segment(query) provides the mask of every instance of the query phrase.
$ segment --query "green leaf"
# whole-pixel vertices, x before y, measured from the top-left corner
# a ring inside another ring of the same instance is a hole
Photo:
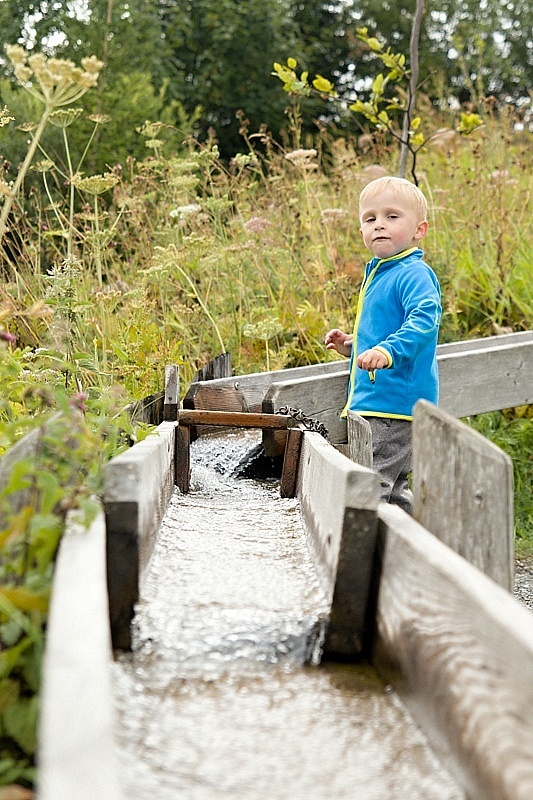
[[[30,755],[34,752],[36,744],[36,738],[38,703],[38,698],[36,696],[29,698],[21,698],[7,709],[3,715],[4,729],[6,734],[14,739],[24,752]]]

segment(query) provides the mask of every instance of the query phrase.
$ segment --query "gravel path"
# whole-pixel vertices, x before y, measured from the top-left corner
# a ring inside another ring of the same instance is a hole
[[[516,559],[515,564],[515,581],[514,592],[515,596],[529,608],[533,611],[533,558],[529,559]]]

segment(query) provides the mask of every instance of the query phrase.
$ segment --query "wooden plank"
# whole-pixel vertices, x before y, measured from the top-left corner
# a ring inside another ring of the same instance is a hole
[[[179,376],[178,367],[174,365],[167,365],[165,368],[165,387],[164,394],[163,421],[173,421],[177,420],[179,405]]]
[[[197,371],[193,378],[193,382],[200,381],[209,381],[215,379],[232,376],[232,362],[230,353],[226,352],[217,356]]]
[[[446,356],[453,353],[469,351],[477,351],[508,345],[518,345],[522,343],[533,341],[533,331],[522,331],[505,334],[457,341],[438,345],[437,350],[438,357]]]
[[[283,461],[282,471],[280,481],[280,497],[294,497],[296,492],[296,487],[303,432],[301,429],[296,427],[288,431]]]
[[[532,403],[533,399],[533,337],[531,340],[520,337],[519,342],[502,345],[490,341],[484,349],[454,352],[439,358],[440,395],[439,406],[454,416],[461,417]]]
[[[115,649],[129,649],[131,645],[130,625],[139,592],[139,582],[141,574],[148,562],[160,523],[174,490],[175,468],[175,440],[176,422],[163,422],[145,439],[111,460],[105,467],[104,503],[107,532],[108,585],[112,641]]]
[[[502,586],[511,591],[514,580],[513,468],[511,459],[491,442],[463,423],[426,401],[419,401],[415,407],[413,426],[413,516],[428,530]]]
[[[377,509],[380,491],[378,475],[373,471],[355,464],[340,453],[317,432],[306,432],[303,438],[297,487],[297,495],[300,501],[302,518],[310,546],[331,605],[323,652],[330,657],[353,658],[361,655],[365,644],[366,616],[377,526]]]
[[[221,411],[195,410],[184,409],[179,411],[179,425],[205,425],[217,427],[224,426],[238,428],[254,428],[281,429],[285,430],[296,425],[295,419],[287,415],[258,413],[245,413]]]
[[[348,455],[350,459],[361,465],[369,468],[373,467],[372,436],[370,425],[367,420],[352,411],[348,411],[347,422],[348,446]]]
[[[533,614],[510,594],[454,552],[397,507],[380,503],[375,588],[376,622],[372,661],[386,681],[396,689],[444,764],[464,788],[470,800],[531,800],[533,792]]]
[[[57,554],[45,646],[39,736],[38,797],[42,800],[65,800],[70,797],[79,800],[122,800],[115,736],[114,704],[111,671],[112,658],[106,583],[105,519],[101,511],[88,530],[78,524],[70,517]]]
[[[189,409],[207,409],[225,411],[246,412],[251,411],[243,393],[239,387],[231,386],[222,386],[212,385],[214,382],[196,383],[191,387],[183,401],[183,407]]]
[[[188,493],[190,486],[190,451],[191,431],[189,426],[184,425],[180,425],[176,431],[176,452],[175,461],[176,465],[175,476],[175,483],[179,490],[184,494]]]

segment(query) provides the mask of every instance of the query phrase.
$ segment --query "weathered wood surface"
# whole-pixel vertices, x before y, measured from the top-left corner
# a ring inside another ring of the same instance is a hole
[[[533,794],[533,614],[507,592],[445,545],[397,507],[380,503],[375,585],[376,617],[373,662],[385,679],[397,690],[443,762],[465,788],[471,800],[531,800]]]
[[[210,381],[216,379],[228,377],[232,375],[232,364],[231,353],[227,352],[217,356],[196,372],[192,382],[201,381]]]
[[[265,394],[262,407],[264,412],[272,413],[278,409],[288,405],[302,410],[305,415],[318,420],[326,426],[329,436],[329,441],[333,444],[347,441],[346,419],[340,419],[340,413],[346,399],[347,373],[340,371],[331,374],[327,373],[287,380],[279,380],[272,383]],[[340,405],[332,401],[332,397],[342,398]]]
[[[133,616],[133,607],[138,598],[139,576],[149,559],[160,523],[174,489],[175,465],[175,436],[176,422],[164,422],[157,427],[154,432],[128,450],[115,457],[106,465],[104,501],[107,531],[108,583],[112,639],[115,648],[129,649],[131,642],[130,622]]]
[[[304,431],[299,428],[293,428],[287,432],[284,453],[282,471],[280,479],[280,496],[286,498],[295,496],[296,490],[300,456]]]
[[[439,345],[437,351],[440,379],[440,407],[458,418],[533,402],[533,331],[518,333],[462,342]],[[331,443],[336,444],[347,441],[346,422],[338,418],[346,400],[349,372],[348,360],[331,362],[310,367],[304,367],[268,373],[260,373],[229,379],[245,396],[249,410],[261,410],[270,414],[285,405],[300,406],[306,415],[320,419],[329,430]],[[228,387],[230,383],[212,382],[209,400],[216,408],[218,388]],[[201,396],[203,391],[198,385],[190,389],[190,397],[193,404],[195,391]]]
[[[425,401],[419,401],[415,407],[413,426],[413,516],[428,530],[506,589],[512,591],[514,580],[514,555],[513,468],[511,459],[501,450],[484,437],[447,413]]]
[[[366,612],[374,552],[377,522],[376,511],[379,499],[379,479],[375,472],[355,464],[337,451],[318,433],[306,432],[303,437],[297,488],[297,495],[300,501],[302,518],[323,584],[331,600],[331,608],[324,649],[327,654],[344,657],[352,657],[361,655],[364,645]]]
[[[38,800],[122,800],[116,744],[113,693],[110,671],[112,660],[106,581],[105,522],[102,511],[88,530],[70,521],[61,542],[56,562],[46,637],[39,732],[39,749]]]
[[[186,425],[180,425],[176,430],[175,453],[175,483],[179,490],[184,494],[189,493],[190,483],[190,455],[191,433],[191,427]]]
[[[352,411],[348,411],[347,420],[348,442],[348,450],[347,454],[350,459],[361,465],[369,468],[373,468],[372,435],[370,425],[367,420]]]
[[[446,351],[438,358],[439,367],[440,395],[439,406],[455,417],[463,417],[526,404],[533,403],[533,332],[525,332],[524,335],[514,334],[518,339],[510,342],[507,337],[492,337],[485,341],[484,347],[479,346],[475,349]],[[504,338],[506,342],[498,342],[500,338]]]
[[[179,376],[178,367],[174,365],[167,365],[165,368],[165,384],[164,395],[163,418],[157,422],[168,421],[173,421],[177,419],[180,399],[179,380]]]
[[[233,406],[226,410],[241,410],[234,407],[239,403],[244,403],[242,410],[247,410],[251,412],[261,412],[264,395],[272,383],[278,380],[289,380],[325,374],[332,374],[346,369],[346,362],[336,361],[324,364],[312,365],[269,372],[260,372],[209,381],[209,387],[193,382],[189,388],[183,400],[183,408],[214,407],[227,408],[222,405],[215,405],[218,399],[222,402],[233,402]],[[209,406],[205,405],[206,401],[214,404]]]
[[[192,410],[184,409],[179,412],[178,419],[180,425],[190,425],[197,426],[204,425],[214,427],[254,428],[281,429],[285,430],[296,425],[296,421],[289,415],[260,413],[245,413],[214,410]]]

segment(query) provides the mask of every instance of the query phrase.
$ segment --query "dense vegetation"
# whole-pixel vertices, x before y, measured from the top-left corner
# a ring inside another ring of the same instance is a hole
[[[321,123],[311,135],[305,105],[292,104],[283,138],[241,119],[240,148],[224,159],[214,137],[194,135],[194,116],[181,107],[180,126],[154,93],[151,80],[139,79],[135,103],[143,106],[142,124],[126,124],[117,98],[132,89],[131,82],[102,96],[96,86],[102,63],[91,58],[76,68],[16,49],[10,55],[18,85],[3,85],[0,121],[0,153],[22,154],[5,162],[0,223],[2,285],[0,289],[0,456],[27,431],[53,417],[36,455],[19,462],[0,498],[2,560],[0,566],[0,736],[0,784],[32,781],[43,635],[54,557],[66,513],[76,507],[89,519],[102,486],[103,465],[111,455],[145,432],[132,426],[124,409],[130,400],[146,396],[162,387],[165,364],[179,364],[183,390],[197,369],[220,352],[230,351],[236,373],[301,365],[327,360],[322,338],[330,326],[350,328],[366,255],[358,234],[357,201],[362,184],[378,174],[397,171],[397,146],[385,129],[360,138]],[[464,139],[455,132],[455,115],[422,98],[425,125],[445,130],[418,153],[417,177],[430,202],[432,219],[424,249],[442,284],[444,311],[441,342],[532,328],[530,134],[514,108],[479,99],[483,125]],[[533,552],[533,514],[530,489],[533,475],[531,406],[469,421],[512,455],[515,468],[517,543],[520,554]],[[131,143],[131,153],[118,161],[104,135],[117,108],[122,138]],[[30,501],[21,509],[10,509],[10,494],[23,487],[29,490]],[[269,65],[264,77],[287,102]]]

